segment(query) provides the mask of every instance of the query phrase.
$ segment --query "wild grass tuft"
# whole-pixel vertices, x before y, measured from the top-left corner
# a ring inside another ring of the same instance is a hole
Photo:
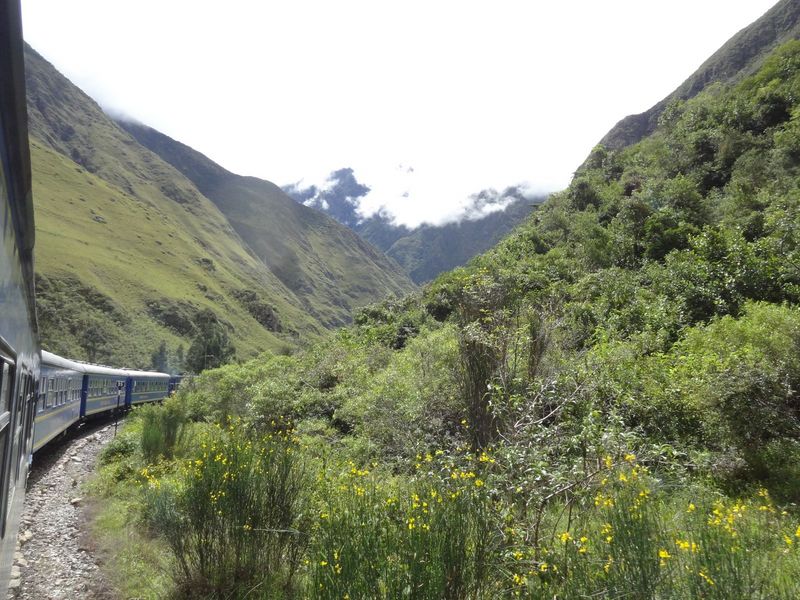
[[[295,585],[295,578],[307,537],[300,532],[306,497],[304,465],[294,445],[286,435],[272,435],[253,439],[235,423],[225,429],[219,428],[200,443],[195,455],[181,463],[180,471],[174,479],[163,481],[148,475],[148,518],[151,526],[166,538],[177,563],[176,579],[183,598],[257,598],[291,596]]]
[[[168,460],[173,458],[178,447],[184,436],[186,420],[185,411],[182,404],[173,397],[165,401],[162,406],[146,405],[137,409],[138,416],[142,422],[141,443],[141,448],[144,459],[150,463],[155,463],[161,458]]]

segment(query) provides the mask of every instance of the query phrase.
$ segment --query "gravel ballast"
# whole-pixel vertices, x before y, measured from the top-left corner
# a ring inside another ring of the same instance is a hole
[[[94,472],[99,454],[103,446],[114,437],[114,424],[86,425],[67,440],[45,449],[35,456],[29,479],[8,598],[30,600],[114,599],[118,595],[99,567],[102,561],[91,542],[86,526],[88,519],[87,510],[81,494],[82,486]]]

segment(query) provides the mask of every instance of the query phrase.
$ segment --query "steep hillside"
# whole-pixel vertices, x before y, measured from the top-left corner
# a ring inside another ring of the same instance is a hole
[[[378,221],[367,220],[356,230],[365,238],[384,250],[388,255],[401,264],[416,283],[428,282],[441,273],[465,264],[475,256],[489,249],[528,217],[533,209],[532,205],[540,203],[544,198],[533,199],[518,197],[504,209],[474,220],[465,220],[440,226],[424,225],[412,230],[401,228]],[[398,230],[403,233],[385,249],[378,242]]]
[[[187,345],[195,334],[194,315],[208,307],[227,328],[242,358],[267,349],[277,350],[296,343],[298,338],[318,336],[324,326],[303,309],[303,302],[248,249],[220,211],[183,176],[116,126],[90,98],[82,93],[31,48],[25,48],[37,236],[38,307],[44,347],[69,356],[140,366],[148,365],[151,353],[163,338],[174,353],[180,344]]]
[[[401,296],[413,290],[414,286],[398,265],[346,228],[324,214],[296,203],[273,183],[253,177],[244,177],[231,173],[198,152],[146,126],[127,122],[119,122],[137,141],[157,154],[195,184],[201,193],[213,201],[245,242],[279,279],[301,299],[303,309],[329,328],[349,322],[353,308],[392,295]]]
[[[499,193],[494,190],[486,190],[473,196],[461,221],[440,226],[426,224],[413,229],[396,223],[381,212],[364,219],[359,212],[360,201],[372,190],[357,180],[352,168],[342,168],[330,174],[325,189],[292,185],[284,187],[286,193],[299,203],[325,213],[351,229],[399,263],[415,283],[420,284],[429,281],[442,272],[467,263],[473,257],[494,245],[530,214],[533,205],[541,203],[545,196],[531,197],[515,187],[508,188]]]
[[[736,34],[706,61],[671,94],[644,113],[627,116],[618,123],[605,135],[600,144],[610,149],[618,149],[633,144],[655,131],[660,116],[672,101],[692,98],[713,82],[732,83],[755,72],[771,52],[782,43],[800,37],[800,2],[796,0],[782,0],[759,19]]]

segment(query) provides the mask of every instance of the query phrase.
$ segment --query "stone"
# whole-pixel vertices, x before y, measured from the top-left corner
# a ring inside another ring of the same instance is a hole
[[[20,587],[21,583],[21,579],[17,578],[15,579],[11,579],[8,584],[9,589],[16,589]]]
[[[75,497],[70,500],[70,504],[74,506],[78,506],[82,502],[82,498],[80,497]]]

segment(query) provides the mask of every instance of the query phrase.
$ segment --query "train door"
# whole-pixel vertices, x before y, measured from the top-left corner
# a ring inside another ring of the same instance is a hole
[[[34,382],[31,373],[26,370],[22,375],[21,380],[20,391],[17,397],[18,406],[16,407],[14,439],[14,461],[13,463],[15,471],[14,476],[15,482],[19,480],[21,468],[28,462],[28,453],[26,452],[28,441],[28,434],[26,428],[29,423],[29,408],[34,389]],[[26,485],[23,480],[22,485]]]
[[[24,441],[23,429],[24,421],[24,407],[28,400],[31,387],[32,375],[28,372],[19,370],[17,382],[17,393],[13,397],[14,405],[11,409],[10,419],[11,437],[11,442],[7,444],[10,448],[11,457],[9,462],[8,485],[7,501],[5,515],[6,520],[14,504],[14,498],[19,484],[20,466],[27,459],[22,452]],[[22,485],[26,485],[23,480]]]
[[[33,427],[36,411],[38,394],[39,382],[32,377],[29,377],[29,387],[24,405],[25,414],[23,422],[23,430],[24,434],[22,437],[20,446],[22,455],[20,459],[23,462],[27,462],[29,467],[32,459],[34,431],[33,433]]]

